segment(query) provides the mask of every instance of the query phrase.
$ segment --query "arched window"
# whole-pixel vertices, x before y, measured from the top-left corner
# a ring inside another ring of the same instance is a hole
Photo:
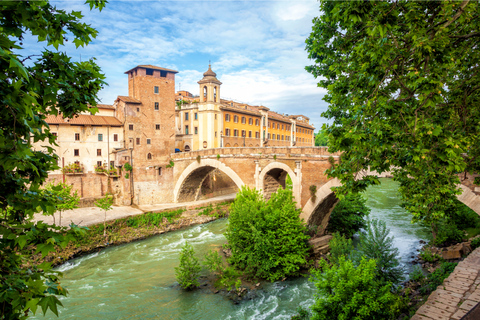
[[[187,144],[184,148],[184,152],[190,152],[190,146],[188,145]]]
[[[204,93],[203,92],[204,102],[208,101],[207,100],[207,88],[205,85],[203,89]]]
[[[147,158],[149,160],[153,159],[152,158],[152,154],[150,153],[148,153]]]
[[[214,101],[217,102],[217,87],[214,87]]]

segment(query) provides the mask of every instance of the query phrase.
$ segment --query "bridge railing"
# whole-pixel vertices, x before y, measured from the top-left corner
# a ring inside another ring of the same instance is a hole
[[[234,155],[281,155],[298,156],[302,155],[309,156],[337,156],[341,153],[331,153],[328,151],[328,147],[260,147],[227,147],[225,148],[216,148],[171,154],[171,158],[174,160],[178,159],[195,158],[198,156]]]

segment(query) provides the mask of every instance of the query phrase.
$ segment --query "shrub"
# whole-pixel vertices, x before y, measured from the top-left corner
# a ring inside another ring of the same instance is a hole
[[[218,276],[218,281],[216,281],[216,286],[224,287],[228,289],[239,288],[241,284],[240,273],[231,266],[225,266],[221,257],[217,251],[210,250],[205,256],[205,260],[203,261],[203,265],[207,267],[208,270]]]
[[[431,249],[427,247],[421,251],[419,255],[421,259],[427,262],[429,262],[431,263],[440,259],[441,257],[437,254],[432,253]]]
[[[442,284],[443,282],[450,274],[456,267],[457,263],[443,261],[439,267],[433,272],[427,276],[426,280],[426,284],[420,288],[420,292],[423,294],[429,293],[435,290],[438,286]]]
[[[335,233],[329,243],[330,247],[330,254],[329,261],[335,264],[338,264],[340,257],[344,257],[348,259],[353,251],[354,247],[353,248],[352,240],[345,237],[339,233]]]
[[[349,194],[336,205],[331,214],[328,227],[330,232],[339,232],[349,238],[366,225],[365,218],[370,212],[370,210],[366,205],[366,199],[360,194]]]
[[[471,242],[471,246],[472,250],[473,250],[479,247],[480,245],[480,237],[478,237],[474,238]]]
[[[123,167],[125,167],[123,168],[127,171],[129,171],[133,170],[133,167],[128,163],[130,162],[126,162]]]
[[[229,223],[225,235],[232,253],[228,261],[240,270],[244,270],[249,277],[262,278],[274,281],[287,276],[297,275],[301,266],[306,264],[306,258],[308,251],[306,229],[299,217],[299,213],[295,206],[291,190],[280,189],[266,202],[258,190],[243,187],[237,195],[235,202],[230,207]]]
[[[398,258],[399,253],[397,248],[393,247],[393,237],[389,237],[390,230],[386,226],[385,222],[375,219],[370,220],[372,221],[368,221],[365,233],[361,233],[359,243],[357,250],[358,255],[367,259],[375,259],[379,280],[391,282],[395,284],[399,282],[403,279],[403,268],[401,268]]]
[[[462,241],[465,236],[465,232],[459,229],[453,219],[449,218],[443,218],[437,225],[437,234],[433,242],[436,246],[446,246],[457,243]]]
[[[175,272],[176,278],[182,288],[187,290],[199,286],[198,278],[201,268],[197,258],[194,255],[194,251],[193,247],[186,242],[181,251],[180,256],[180,263],[179,267],[175,267]]]
[[[352,319],[393,319],[399,310],[401,302],[401,298],[390,291],[393,285],[389,282],[385,283],[378,280],[377,268],[375,260],[362,258],[358,266],[355,266],[353,262],[344,258],[346,257],[340,257],[338,264],[329,265],[325,260],[320,260],[321,270],[312,270],[313,278],[309,279],[314,282],[317,288],[316,301],[311,307],[313,312],[311,320]]]
[[[425,276],[421,267],[417,265],[416,267],[415,265],[409,276],[410,280],[417,282],[420,282],[424,280],[425,278]]]
[[[291,317],[291,320],[309,320],[310,318],[310,313],[307,308],[302,307],[298,307],[295,315]]]

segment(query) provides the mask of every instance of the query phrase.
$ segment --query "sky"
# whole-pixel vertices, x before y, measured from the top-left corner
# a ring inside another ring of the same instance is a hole
[[[84,1],[71,0],[67,1],[51,1],[60,9],[83,11],[83,20],[99,31],[97,38],[84,48],[75,49],[71,42],[61,49],[71,55],[74,60],[94,58],[106,76],[107,87],[100,92],[101,103],[112,104],[118,95],[128,95],[127,76],[124,72],[138,65],[147,64],[177,70],[176,81],[176,90],[186,90],[195,95],[200,94],[197,81],[201,80],[210,63],[219,80],[223,83],[220,92],[222,98],[255,105],[263,105],[279,113],[307,115],[317,131],[326,120],[319,115],[328,107],[322,99],[325,93],[324,89],[317,87],[317,80],[304,67],[312,64],[305,49],[305,41],[311,31],[313,18],[319,15],[319,6],[316,0],[279,1],[275,0],[213,1],[127,1],[111,0],[101,12],[97,10],[91,11]],[[31,49],[40,44],[30,43]]]

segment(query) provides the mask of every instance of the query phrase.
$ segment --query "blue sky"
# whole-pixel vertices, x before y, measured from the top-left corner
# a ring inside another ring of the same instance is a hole
[[[303,68],[311,63],[305,50],[305,40],[310,33],[313,18],[319,15],[318,2],[314,0],[271,1],[125,1],[111,0],[101,12],[91,10],[81,1],[52,1],[58,8],[82,11],[86,22],[99,31],[97,38],[86,47],[77,50],[70,44],[62,48],[77,60],[95,57],[106,76],[109,85],[100,93],[101,103],[112,104],[118,95],[127,95],[127,77],[124,72],[140,64],[150,64],[179,71],[176,77],[176,87],[198,95],[198,82],[207,68],[210,60],[217,77],[222,82],[221,97],[255,105],[264,105],[275,111],[282,113],[307,115],[317,131],[325,120],[319,116],[326,108],[326,104],[322,99],[325,91],[316,85],[317,81]],[[28,46],[37,46],[32,42]]]

